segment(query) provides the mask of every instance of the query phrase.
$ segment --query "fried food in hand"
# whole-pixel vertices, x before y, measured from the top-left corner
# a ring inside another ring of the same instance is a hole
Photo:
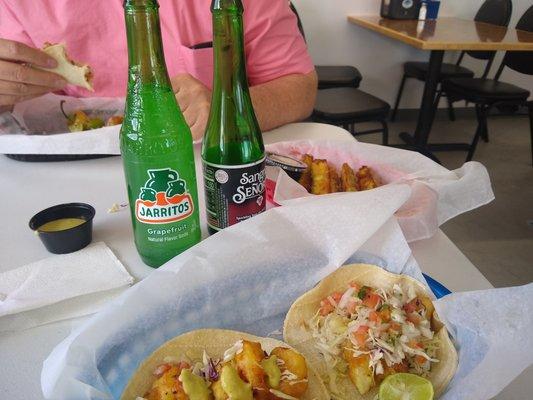
[[[357,186],[355,174],[354,170],[346,163],[343,163],[341,170],[341,187],[343,192],[353,192],[357,191]]]
[[[357,175],[358,189],[361,190],[368,190],[373,189],[378,187],[378,185],[372,174],[370,170],[367,166],[363,166],[358,170]]]
[[[330,181],[330,170],[328,164],[326,160],[314,160],[311,166],[312,184],[311,193],[317,195],[326,194],[330,193],[331,188]]]
[[[299,183],[309,192],[311,191],[312,187],[312,176],[311,171],[313,160],[313,156],[309,155],[310,154],[305,154],[302,158],[302,162],[303,162],[307,165],[307,169],[303,172],[300,178]]]
[[[342,191],[341,190],[340,181],[336,169],[333,165],[329,165],[330,188],[330,193],[334,193]]]

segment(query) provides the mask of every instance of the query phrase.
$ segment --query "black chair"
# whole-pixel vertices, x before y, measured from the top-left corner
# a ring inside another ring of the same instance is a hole
[[[358,88],[363,76],[359,72],[356,67],[345,65],[317,65],[315,68],[318,80],[318,88],[322,89],[340,87],[353,87]],[[304,39],[306,38],[302,23],[302,22],[296,9],[292,2],[289,2],[289,6],[297,18],[298,27]]]
[[[362,80],[362,76],[356,67],[345,65],[347,66],[316,65],[315,68],[318,78],[318,89],[323,89],[343,87],[352,87],[357,88]]]
[[[382,144],[388,145],[388,127],[387,120],[390,109],[390,105],[379,98],[357,89],[362,78],[360,73],[355,67],[345,66],[315,66],[319,82],[319,88],[312,117],[313,121],[341,126],[355,135],[382,133]],[[359,131],[355,130],[355,124],[365,122],[378,122],[382,128]],[[305,40],[305,35],[302,22],[296,9],[290,1],[289,6],[296,16],[300,31]]]
[[[533,75],[533,51],[523,52],[507,51],[494,79],[478,78],[454,78],[443,81],[443,89],[454,98],[460,98],[475,104],[478,126],[467,155],[467,162],[472,159],[480,136],[488,137],[487,117],[491,108],[503,106],[527,106],[529,111],[532,160],[533,162],[533,101],[527,101],[530,95],[529,91],[514,85],[498,81],[505,67],[524,74]],[[533,32],[533,5],[524,14],[516,25],[517,30]]]
[[[452,78],[474,78],[474,72],[467,68],[460,65],[464,59],[465,53],[476,59],[487,61],[482,77],[483,79],[487,77],[493,62],[496,52],[484,51],[462,51],[456,64],[446,63],[442,64],[439,81]],[[502,26],[508,26],[512,12],[512,4],[511,0],[486,0],[481,6],[474,19],[475,21],[489,23]],[[391,117],[391,121],[395,121],[397,112],[402,95],[405,83],[408,78],[414,78],[420,81],[425,81],[429,68],[429,62],[406,62],[404,65],[404,73],[401,81],[394,108]],[[446,95],[448,102],[448,110],[450,120],[455,121],[455,116],[453,106],[454,99],[450,98],[442,88],[438,91],[434,106],[437,107],[441,97]]]
[[[349,131],[354,135],[360,135],[382,132],[382,145],[388,145],[388,126],[387,121],[390,109],[390,105],[384,101],[372,95],[355,88],[349,87],[339,88],[323,89],[318,91],[313,116],[314,121],[340,126]],[[356,123],[375,122],[381,124],[381,128],[361,131],[356,130]]]

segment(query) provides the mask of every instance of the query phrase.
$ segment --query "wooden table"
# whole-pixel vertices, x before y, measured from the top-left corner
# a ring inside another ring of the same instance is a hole
[[[378,16],[363,16],[349,15],[348,21],[419,49],[431,51],[427,78],[425,84],[417,125],[414,135],[404,132],[399,135],[406,142],[408,147],[418,151],[438,161],[431,151],[467,149],[469,145],[465,144],[428,144],[428,139],[434,119],[434,104],[444,52],[448,50],[456,50],[467,51],[471,50],[496,51],[500,50],[511,51],[533,51],[533,32],[528,32],[475,21],[444,17],[434,20],[421,21],[415,20],[394,20],[382,18]]]

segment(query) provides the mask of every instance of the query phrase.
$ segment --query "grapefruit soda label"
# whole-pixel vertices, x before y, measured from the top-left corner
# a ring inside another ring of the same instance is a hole
[[[187,190],[187,185],[185,180],[179,178],[178,174],[173,168],[147,170],[149,178],[141,189],[137,201],[136,199],[135,216],[139,222],[151,224],[162,224],[176,222],[184,219],[193,214],[194,209],[193,200]]]

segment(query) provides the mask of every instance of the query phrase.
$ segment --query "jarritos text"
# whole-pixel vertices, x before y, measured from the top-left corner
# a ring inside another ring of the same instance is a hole
[[[136,201],[135,213],[137,220],[144,223],[151,224],[163,224],[170,223],[182,220],[193,214],[194,208],[193,200],[188,192],[185,180],[179,178],[178,174],[175,170],[168,168],[163,169],[152,169],[147,171],[149,178],[140,190],[139,197]]]

